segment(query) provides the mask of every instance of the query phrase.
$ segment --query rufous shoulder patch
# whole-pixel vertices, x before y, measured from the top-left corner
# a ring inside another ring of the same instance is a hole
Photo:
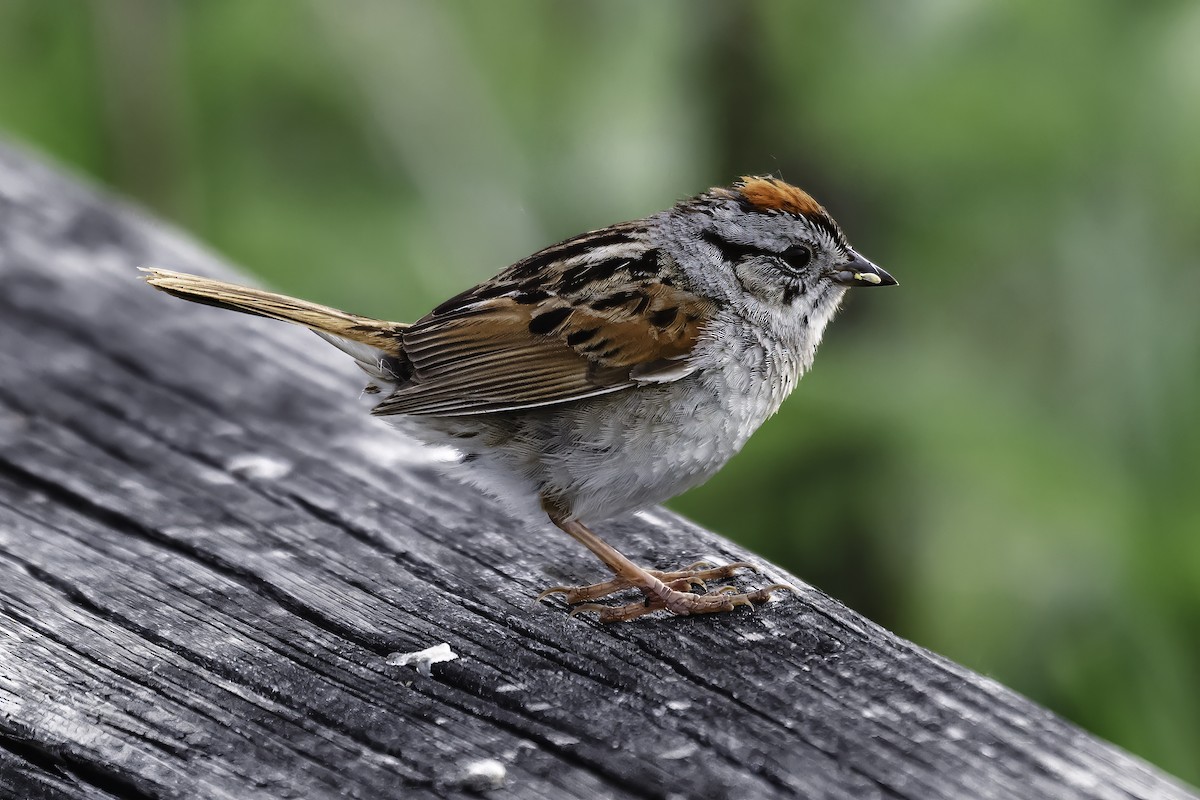
[[[777,179],[770,177],[748,176],[740,179],[735,187],[751,205],[766,211],[777,210],[805,216],[827,215],[822,206],[803,190]]]

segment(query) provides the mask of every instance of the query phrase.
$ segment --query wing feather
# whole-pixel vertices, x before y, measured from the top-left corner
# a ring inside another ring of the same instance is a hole
[[[562,403],[626,389],[644,382],[667,382],[684,377],[695,368],[687,360],[712,309],[712,303],[664,282],[615,283],[602,291],[567,292],[551,279],[524,294],[518,289],[501,293],[487,283],[458,297],[403,331],[403,348],[413,376],[374,409],[376,415],[407,414],[448,416],[509,411]],[[495,281],[505,280],[504,272]]]

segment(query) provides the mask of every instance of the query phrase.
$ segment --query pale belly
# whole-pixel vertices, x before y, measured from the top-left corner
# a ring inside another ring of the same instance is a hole
[[[449,436],[439,439],[465,453],[459,474],[524,515],[539,513],[541,496],[550,497],[584,522],[598,521],[664,501],[707,480],[741,449],[748,438],[778,407],[795,382],[799,371],[787,360],[742,346],[737,354],[729,353],[716,367],[668,384],[643,386],[560,406],[494,415],[427,420],[427,426]]]

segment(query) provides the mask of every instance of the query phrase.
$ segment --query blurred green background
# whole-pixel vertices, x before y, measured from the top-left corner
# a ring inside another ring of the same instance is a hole
[[[277,288],[359,312],[406,320],[537,248],[577,232],[645,214],[740,174],[774,172],[811,190],[841,222],[854,244],[901,279],[898,290],[854,293],[795,397],[718,477],[671,506],[782,564],[903,635],[996,678],[1193,783],[1200,783],[1200,486],[1200,2],[1119,3],[1090,0],[785,2],[393,2],[358,0],[104,0],[0,0],[0,128],[173,220]]]

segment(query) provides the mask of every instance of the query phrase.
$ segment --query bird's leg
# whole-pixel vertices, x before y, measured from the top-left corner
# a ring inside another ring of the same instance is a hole
[[[576,588],[558,587],[545,593],[563,591],[569,603],[597,599],[624,588],[637,588],[646,595],[645,601],[619,606],[608,606],[591,603],[577,607],[573,612],[597,611],[601,622],[625,621],[655,611],[664,609],[679,615],[726,612],[739,606],[766,602],[774,591],[790,588],[779,583],[750,593],[737,593],[733,587],[724,587],[703,595],[688,591],[699,573],[712,573],[711,577],[726,577],[742,565],[731,565],[708,570],[686,570],[679,573],[655,573],[641,568],[595,534],[582,523],[550,506],[546,509],[554,524],[573,537],[604,562],[614,574],[614,579],[603,584]]]

